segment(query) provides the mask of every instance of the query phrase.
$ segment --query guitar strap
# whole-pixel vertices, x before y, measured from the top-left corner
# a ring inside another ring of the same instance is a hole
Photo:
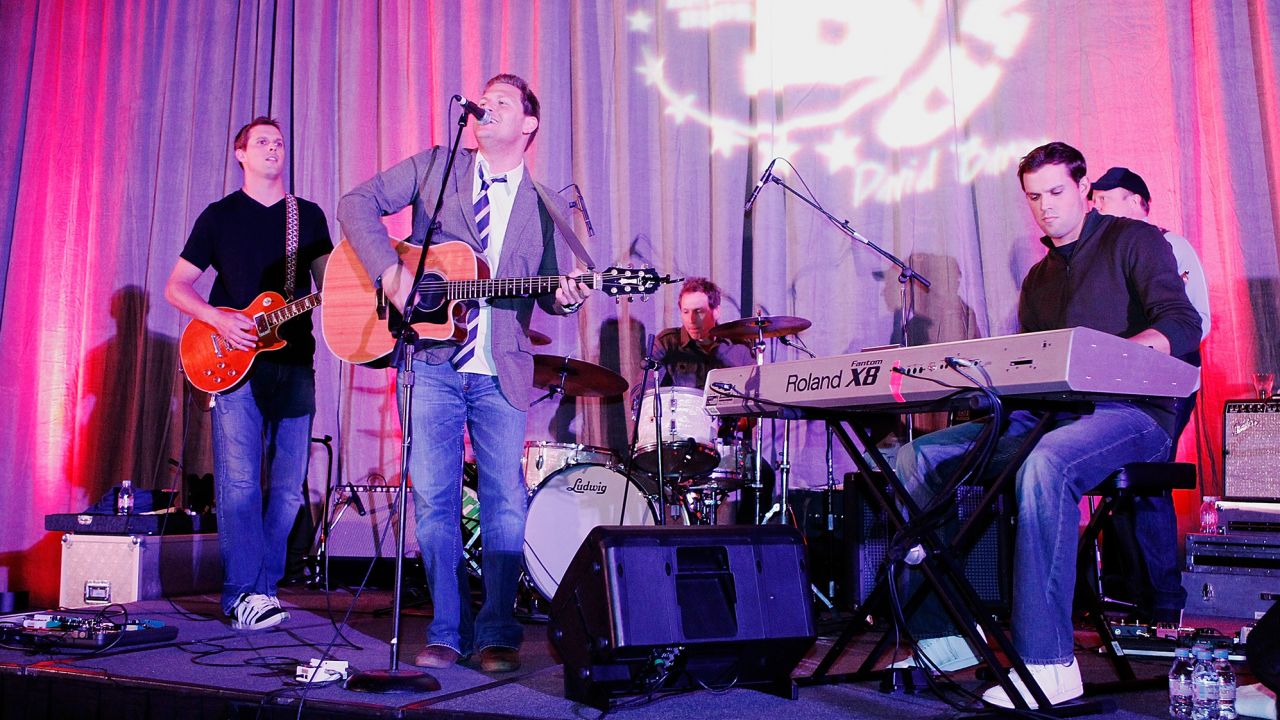
[[[297,267],[297,259],[299,244],[299,223],[297,198],[287,192],[285,196],[286,210],[286,277],[283,295],[284,295],[286,302],[292,302],[296,285]]]
[[[580,261],[584,263],[587,270],[594,271],[595,265],[591,257],[584,247],[571,225],[559,212],[554,204],[549,200],[541,187],[538,183],[533,183],[535,189],[552,221],[560,232],[573,253]]]

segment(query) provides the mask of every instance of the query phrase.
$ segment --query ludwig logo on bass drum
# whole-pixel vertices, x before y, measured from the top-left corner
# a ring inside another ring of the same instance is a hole
[[[608,490],[608,485],[602,482],[589,480],[585,478],[576,478],[571,486],[565,486],[565,490],[573,493],[584,494],[592,493],[597,494],[605,494]]]

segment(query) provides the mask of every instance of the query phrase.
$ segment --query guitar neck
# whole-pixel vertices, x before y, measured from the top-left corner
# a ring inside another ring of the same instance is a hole
[[[259,333],[264,334],[287,321],[313,309],[321,304],[322,293],[318,291],[291,302],[276,310],[263,313],[258,324]]]
[[[447,298],[451,300],[469,300],[489,298],[506,298],[525,297],[552,293],[559,287],[562,276],[557,275],[551,276],[542,275],[528,277],[446,281]],[[583,282],[598,291],[602,286],[602,275],[597,273],[590,273],[571,278]]]

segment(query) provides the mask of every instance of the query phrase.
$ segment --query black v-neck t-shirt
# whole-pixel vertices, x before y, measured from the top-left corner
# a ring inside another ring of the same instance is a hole
[[[210,305],[243,309],[265,290],[283,293],[285,282],[286,203],[283,198],[271,206],[263,206],[240,189],[206,207],[197,220],[180,256],[201,270],[213,267],[217,274],[209,296]],[[331,252],[333,246],[324,212],[315,203],[299,198],[299,243],[294,300],[312,292],[311,262]],[[284,322],[278,334],[288,343],[283,349],[261,355],[260,360],[290,365],[311,365],[315,349],[311,312]]]

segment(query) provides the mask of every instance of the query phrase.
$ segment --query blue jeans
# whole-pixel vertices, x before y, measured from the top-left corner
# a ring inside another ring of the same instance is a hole
[[[1080,501],[1083,493],[1097,485],[1111,472],[1128,462],[1164,460],[1171,444],[1167,432],[1142,411],[1124,403],[1099,403],[1091,415],[1065,415],[1044,435],[1017,472],[1014,490],[1017,512],[1014,564],[1012,624],[1014,646],[1027,664],[1067,663],[1073,656],[1072,599],[1074,594]],[[970,422],[924,436],[899,450],[896,471],[916,503],[925,505],[945,483],[984,425]],[[1000,440],[991,464],[993,473],[1004,467],[1037,420],[1029,411],[1012,412],[1009,427]],[[928,598],[910,621],[918,639],[958,634],[935,598]],[[957,529],[953,521],[937,532],[944,544]]]
[[[459,372],[449,363],[431,364],[415,358],[410,470],[416,514],[416,532],[433,604],[433,617],[428,629],[427,644],[447,646],[463,655],[492,646],[519,648],[524,631],[514,617],[514,601],[520,572],[528,497],[519,467],[524,445],[526,413],[513,407],[503,396],[497,377]],[[478,471],[478,492],[482,549],[482,575],[485,593],[481,610],[473,619],[461,538],[463,441],[464,426],[470,433]]]
[[[229,613],[236,598],[244,591],[275,596],[285,568],[288,536],[302,504],[302,486],[308,469],[310,436],[314,409],[314,371],[311,367],[278,365],[259,361],[250,380],[234,391],[217,397],[212,416],[217,521],[224,574],[221,604],[224,612]],[[267,470],[265,504],[263,489],[263,467]]]

